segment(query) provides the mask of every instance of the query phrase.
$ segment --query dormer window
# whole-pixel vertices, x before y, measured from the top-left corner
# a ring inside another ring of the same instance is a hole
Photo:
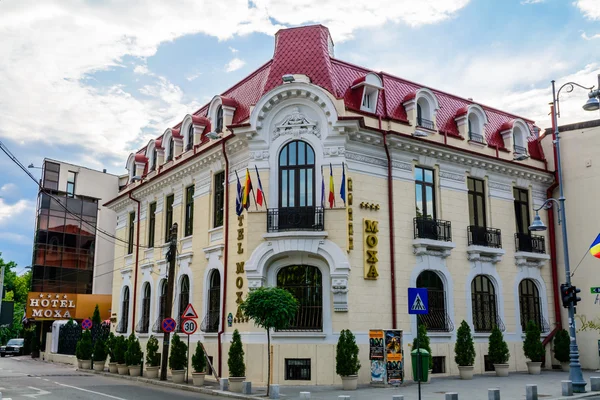
[[[375,113],[377,109],[377,105],[379,92],[383,89],[382,82],[379,76],[373,73],[370,73],[354,81],[351,89],[359,91],[362,89],[362,96],[360,110],[366,112]]]
[[[217,133],[221,133],[223,129],[223,107],[221,106],[219,106],[216,113],[216,117],[215,132]]]
[[[153,171],[156,169],[157,161],[157,151],[155,147],[152,151],[150,172],[151,171]]]
[[[432,114],[430,105],[428,101],[425,97],[420,97],[417,102],[417,126],[433,130],[434,126]]]
[[[172,160],[173,160],[174,150],[174,141],[173,137],[170,137],[168,143],[168,148],[167,159],[166,161],[168,162]]]
[[[468,130],[469,140],[480,143],[484,143],[483,128],[482,130],[483,125],[480,120],[479,116],[475,112],[470,112],[468,116]]]
[[[194,141],[193,138],[194,130],[193,125],[190,125],[189,130],[188,128],[187,140],[186,151],[191,150],[193,146]]]
[[[527,155],[527,136],[521,127],[516,124],[513,128],[513,133],[514,153],[518,155]]]

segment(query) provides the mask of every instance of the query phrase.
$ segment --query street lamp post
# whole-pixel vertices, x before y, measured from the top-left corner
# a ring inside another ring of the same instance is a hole
[[[571,92],[575,86],[588,90],[590,90],[589,99],[582,108],[587,111],[595,111],[600,109],[600,103],[598,99],[600,96],[600,73],[598,76],[599,86],[598,90],[592,91],[593,87],[585,87],[576,83],[572,82],[567,83],[560,87],[557,94],[555,90],[555,80],[552,81],[553,101],[552,114],[554,129],[556,152],[557,156],[556,158],[560,198],[557,200],[553,198],[548,199],[536,210],[536,215],[532,224],[529,230],[536,231],[545,230],[546,227],[541,220],[538,213],[539,210],[552,202],[556,203],[558,207],[559,219],[558,221],[561,226],[563,241],[563,247],[566,282],[567,286],[571,286],[571,277],[568,247],[568,239],[566,219],[565,201],[562,171],[560,147],[560,137],[557,119],[560,114],[559,105],[559,99],[560,91],[566,87],[567,92]],[[581,365],[579,361],[579,352],[576,338],[575,317],[575,304],[570,301],[568,309],[568,318],[570,338],[570,379],[572,382],[574,392],[579,393],[584,393],[586,384],[582,374]]]

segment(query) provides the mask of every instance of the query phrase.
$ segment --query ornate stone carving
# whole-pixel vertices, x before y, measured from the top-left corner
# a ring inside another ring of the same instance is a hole
[[[324,154],[328,156],[333,156],[344,155],[345,153],[345,147],[341,146],[337,146],[333,147],[326,147],[324,150]]]
[[[464,182],[465,180],[465,175],[443,171],[439,171],[441,172],[439,174],[441,178],[443,178],[460,182]]]
[[[272,141],[282,135],[291,135],[297,138],[304,134],[313,134],[320,138],[321,134],[317,122],[310,121],[305,115],[301,113],[298,107],[293,107],[291,113],[287,116],[279,123],[275,127],[273,134]]]
[[[253,160],[268,160],[269,158],[269,151],[267,150],[260,150],[258,151],[251,151],[250,154],[250,159]]]
[[[509,185],[504,184],[490,181],[488,184],[489,188],[495,189],[503,191],[511,191],[511,186]]]
[[[347,297],[348,289],[348,280],[344,278],[333,278],[332,281],[332,288],[334,307],[334,312],[348,312],[348,301]]]

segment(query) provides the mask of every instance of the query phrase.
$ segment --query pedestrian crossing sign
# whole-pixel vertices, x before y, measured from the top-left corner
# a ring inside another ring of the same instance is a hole
[[[409,314],[428,314],[428,294],[426,288],[408,288],[408,308]]]

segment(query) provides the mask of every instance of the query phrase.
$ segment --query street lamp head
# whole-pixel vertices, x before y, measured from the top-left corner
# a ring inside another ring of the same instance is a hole
[[[588,99],[588,101],[583,105],[583,109],[586,111],[596,111],[600,109],[600,99],[599,101],[597,97],[592,97]]]
[[[542,221],[537,211],[533,222],[529,227],[529,231],[545,231],[547,228],[543,222]]]

